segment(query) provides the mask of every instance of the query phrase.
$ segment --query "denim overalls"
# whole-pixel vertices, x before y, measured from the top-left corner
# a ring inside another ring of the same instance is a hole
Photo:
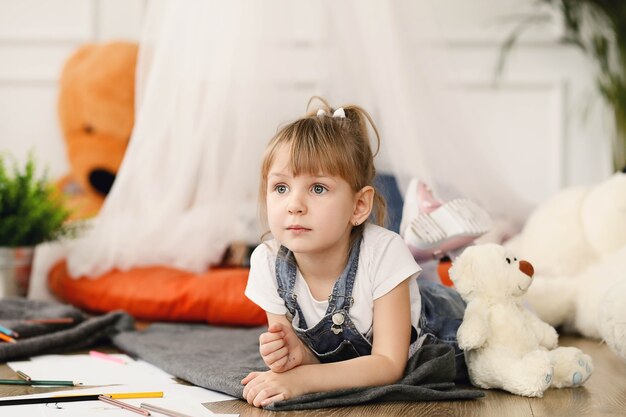
[[[329,298],[329,304],[324,317],[315,326],[308,328],[294,292],[297,270],[295,258],[292,252],[283,246],[280,247],[276,262],[276,275],[278,286],[278,293],[284,301],[288,311],[287,316],[293,325],[293,318],[297,316],[298,324],[293,326],[297,334],[322,363],[342,361],[360,356],[371,354],[372,343],[357,330],[349,315],[349,310],[353,303],[352,292],[358,265],[361,238],[352,247],[347,265],[341,275],[334,284],[333,290]]]
[[[329,299],[329,304],[324,317],[314,326],[309,328],[305,320],[294,292],[297,270],[294,254],[282,245],[279,250],[275,267],[279,295],[283,299],[288,312],[287,317],[292,323],[294,330],[300,338],[318,358],[321,363],[341,361],[371,354],[371,335],[363,335],[358,331],[349,314],[349,310],[353,303],[352,292],[358,265],[361,242],[361,237],[352,247],[346,267],[335,283]],[[411,338],[411,352],[423,344],[445,343],[454,347],[456,357],[457,379],[467,377],[467,372],[462,351],[458,347],[456,335],[464,314],[465,304],[456,291],[435,282],[420,280],[419,287],[421,298],[420,331],[419,338],[416,330],[412,325]]]
[[[455,355],[456,379],[461,380],[469,379],[463,351],[459,347],[457,339],[457,332],[462,322],[466,305],[456,290],[433,281],[425,280],[417,280],[421,297],[421,312],[419,322],[421,332],[419,344],[445,344],[453,347]],[[414,351],[411,346],[410,352]]]

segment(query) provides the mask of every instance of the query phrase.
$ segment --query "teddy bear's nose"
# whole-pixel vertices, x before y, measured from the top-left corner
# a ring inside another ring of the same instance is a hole
[[[532,278],[534,271],[532,264],[522,259],[519,263],[519,268],[523,273]]]
[[[89,181],[92,187],[99,193],[104,196],[108,195],[111,188],[116,177],[115,173],[110,171],[106,169],[102,169],[98,168],[93,170],[89,174]]]

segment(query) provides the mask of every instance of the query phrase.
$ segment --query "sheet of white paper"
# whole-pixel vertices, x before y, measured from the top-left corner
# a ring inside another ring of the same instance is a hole
[[[129,417],[133,415],[133,412],[99,401],[91,401],[87,402],[63,403],[40,405],[40,410],[42,417],[95,417],[99,416],[116,417]],[[204,417],[208,417],[207,413]]]
[[[42,412],[42,417],[84,417],[95,416],[130,417],[133,413],[115,406],[99,401],[91,401],[87,402],[78,402],[41,405],[38,411]],[[181,399],[171,399],[161,398],[160,399],[120,400],[125,403],[138,406],[142,403],[146,403],[168,409],[194,417],[203,417],[216,416],[212,412],[200,404],[185,401]],[[150,412],[156,416],[161,414],[154,412]]]
[[[133,413],[115,406],[99,401],[96,402],[69,403],[42,405],[38,411],[42,413],[42,417],[89,417],[93,416],[130,417]],[[238,416],[238,414],[214,414],[209,410],[201,406],[194,406],[176,401],[169,403],[163,399],[160,402],[151,400],[148,404],[155,405],[193,417],[222,417],[227,416],[231,417]],[[152,415],[161,417],[162,414],[155,412],[151,412]],[[122,400],[127,403],[132,404],[130,400]]]
[[[40,405],[20,405],[16,406],[3,406],[0,410],[0,414],[3,417],[45,417],[42,409]]]
[[[200,404],[204,403],[234,399],[233,397],[199,387],[177,384],[173,376],[146,362],[139,360],[134,360],[126,355],[120,354],[112,355],[125,360],[125,365],[84,354],[82,355],[45,355],[33,357],[30,361],[9,362],[8,365],[15,371],[19,370],[38,380],[69,380],[83,383],[87,387],[69,391],[61,391],[12,397],[5,397],[0,399],[45,397],[58,395],[79,394],[102,394],[128,392],[164,392],[164,398],[129,399],[124,401],[137,406],[144,402],[199,417],[213,415],[210,411]],[[119,414],[128,416],[129,412],[98,401],[42,404],[38,405],[2,406],[0,413],[1,417],[31,417],[74,416],[78,417],[103,415],[115,417]]]
[[[15,371],[19,370],[29,375],[34,380],[68,380],[78,382],[88,386],[95,386],[115,384],[140,384],[146,381],[153,383],[172,383],[173,377],[160,369],[146,362],[139,360],[134,360],[127,355],[117,354],[111,355],[124,360],[127,364],[121,364],[91,356],[86,354],[80,355],[45,355],[33,357],[30,361],[9,362],[8,366]]]
[[[121,400],[133,405],[138,406],[143,402],[174,410],[196,417],[207,417],[213,414],[201,404],[203,403],[235,399],[233,397],[199,387],[172,383],[164,385],[148,385],[144,383],[140,385],[123,385],[86,388],[67,391],[61,391],[1,398],[0,400],[19,398],[51,397],[57,395],[92,394],[102,394],[136,392],[164,392],[164,398],[149,398],[127,399]],[[28,417],[75,416],[87,417],[92,415],[97,416],[106,411],[104,415],[116,417],[122,411],[126,417],[130,415],[130,411],[118,410],[110,407],[106,404],[96,401],[85,401],[87,402],[53,403],[33,405],[7,406],[0,407],[0,416],[5,417]]]

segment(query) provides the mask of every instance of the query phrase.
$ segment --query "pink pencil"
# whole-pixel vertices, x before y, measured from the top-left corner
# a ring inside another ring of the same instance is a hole
[[[90,356],[101,359],[111,361],[116,363],[125,365],[126,363],[124,360],[105,353],[93,350],[92,349],[89,353]]]
[[[146,416],[151,416],[151,413],[147,410],[124,403],[124,402],[113,399],[109,396],[105,395],[99,395],[98,398],[99,400],[109,404],[114,405],[123,409],[137,413]]]

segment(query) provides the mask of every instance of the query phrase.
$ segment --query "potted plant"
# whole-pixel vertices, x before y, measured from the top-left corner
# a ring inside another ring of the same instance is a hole
[[[626,3],[622,0],[538,0],[539,5],[552,8],[561,15],[564,27],[564,35],[562,39],[564,43],[574,45],[594,60],[596,68],[596,82],[600,95],[612,110],[614,120],[615,134],[612,141],[614,169],[620,170],[626,166]],[[523,30],[530,24],[547,21],[543,15],[528,16],[510,35],[503,46],[498,67],[500,72],[506,56]]]
[[[37,176],[34,158],[31,154],[22,169],[14,163],[8,168],[4,157],[0,156],[0,298],[12,295],[26,296],[28,288],[34,248],[37,244],[69,235],[73,228],[65,222],[70,213],[64,206],[53,185],[47,181],[46,175]]]

